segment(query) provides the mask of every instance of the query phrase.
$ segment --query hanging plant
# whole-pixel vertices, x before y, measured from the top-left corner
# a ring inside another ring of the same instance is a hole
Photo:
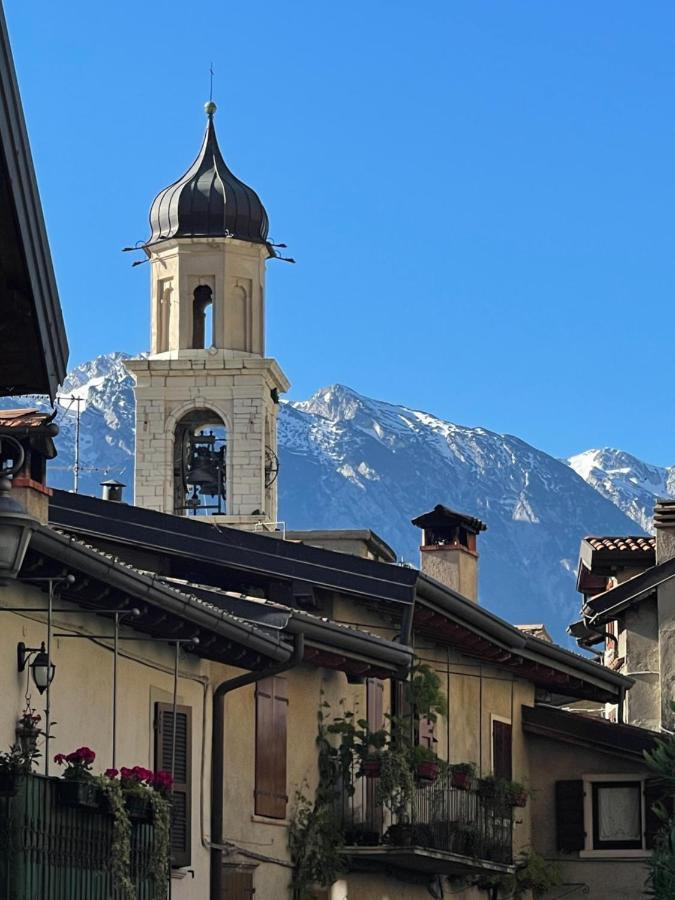
[[[156,789],[150,792],[150,803],[152,811],[154,834],[153,852],[151,861],[150,874],[156,887],[168,884],[171,868],[171,803],[169,797],[160,789]]]
[[[91,779],[98,791],[105,799],[107,806],[113,817],[113,827],[110,854],[112,877],[120,900],[133,900],[136,896],[136,891],[130,875],[131,855],[131,826],[126,808],[125,799],[119,782],[115,778],[117,771],[113,769],[107,771],[106,775],[95,776]]]

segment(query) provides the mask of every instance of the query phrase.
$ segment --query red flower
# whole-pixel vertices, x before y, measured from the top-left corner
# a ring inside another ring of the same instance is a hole
[[[151,783],[153,788],[163,793],[168,793],[171,791],[173,784],[173,779],[170,773],[164,770],[153,773]]]
[[[110,779],[114,779],[118,776],[119,772],[116,768],[107,768],[104,774],[105,776],[106,777]]]
[[[60,765],[63,765],[66,760],[66,756],[62,753],[59,753],[54,756],[54,762]]]

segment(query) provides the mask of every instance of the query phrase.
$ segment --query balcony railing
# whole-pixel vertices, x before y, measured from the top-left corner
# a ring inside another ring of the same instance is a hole
[[[20,778],[18,792],[13,798],[0,797],[0,897],[13,900],[118,900],[111,869],[113,818],[103,810],[65,807],[58,803],[56,795],[58,779],[29,775]],[[167,889],[163,885],[156,891],[150,872],[153,849],[154,828],[151,824],[133,823],[131,839],[131,874],[138,900],[154,900],[165,895]]]
[[[377,779],[358,779],[354,796],[342,796],[340,810],[347,848],[359,848],[356,854],[361,857],[369,856],[367,848],[380,848],[372,853],[373,857],[385,855],[390,859],[397,855],[401,857],[401,864],[414,864],[414,853],[405,852],[405,848],[416,848],[419,855],[428,851],[437,860],[447,854],[445,871],[473,868],[501,868],[512,864],[512,810],[474,791],[459,790],[444,782],[416,786],[411,803],[402,815],[394,816],[377,803]],[[429,869],[429,864],[425,863],[422,868]]]

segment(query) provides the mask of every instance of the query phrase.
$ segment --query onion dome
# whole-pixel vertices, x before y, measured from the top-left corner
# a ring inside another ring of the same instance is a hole
[[[230,237],[257,243],[266,243],[269,225],[267,214],[257,194],[235,176],[226,165],[218,145],[213,121],[216,105],[211,101],[205,105],[208,122],[203,142],[196,160],[183,176],[156,196],[150,211],[151,236],[147,243],[153,244],[166,239],[182,237]]]

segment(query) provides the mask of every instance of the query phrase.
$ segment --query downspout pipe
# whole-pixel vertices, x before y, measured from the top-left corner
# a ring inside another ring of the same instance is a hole
[[[277,663],[261,671],[249,672],[222,682],[214,691],[212,702],[212,759],[211,792],[211,898],[222,898],[222,847],[224,839],[223,827],[224,807],[224,786],[225,764],[224,758],[225,742],[224,726],[225,722],[225,696],[233,691],[294,668],[302,662],[304,654],[304,633],[298,633],[295,637],[293,653],[285,662]]]

